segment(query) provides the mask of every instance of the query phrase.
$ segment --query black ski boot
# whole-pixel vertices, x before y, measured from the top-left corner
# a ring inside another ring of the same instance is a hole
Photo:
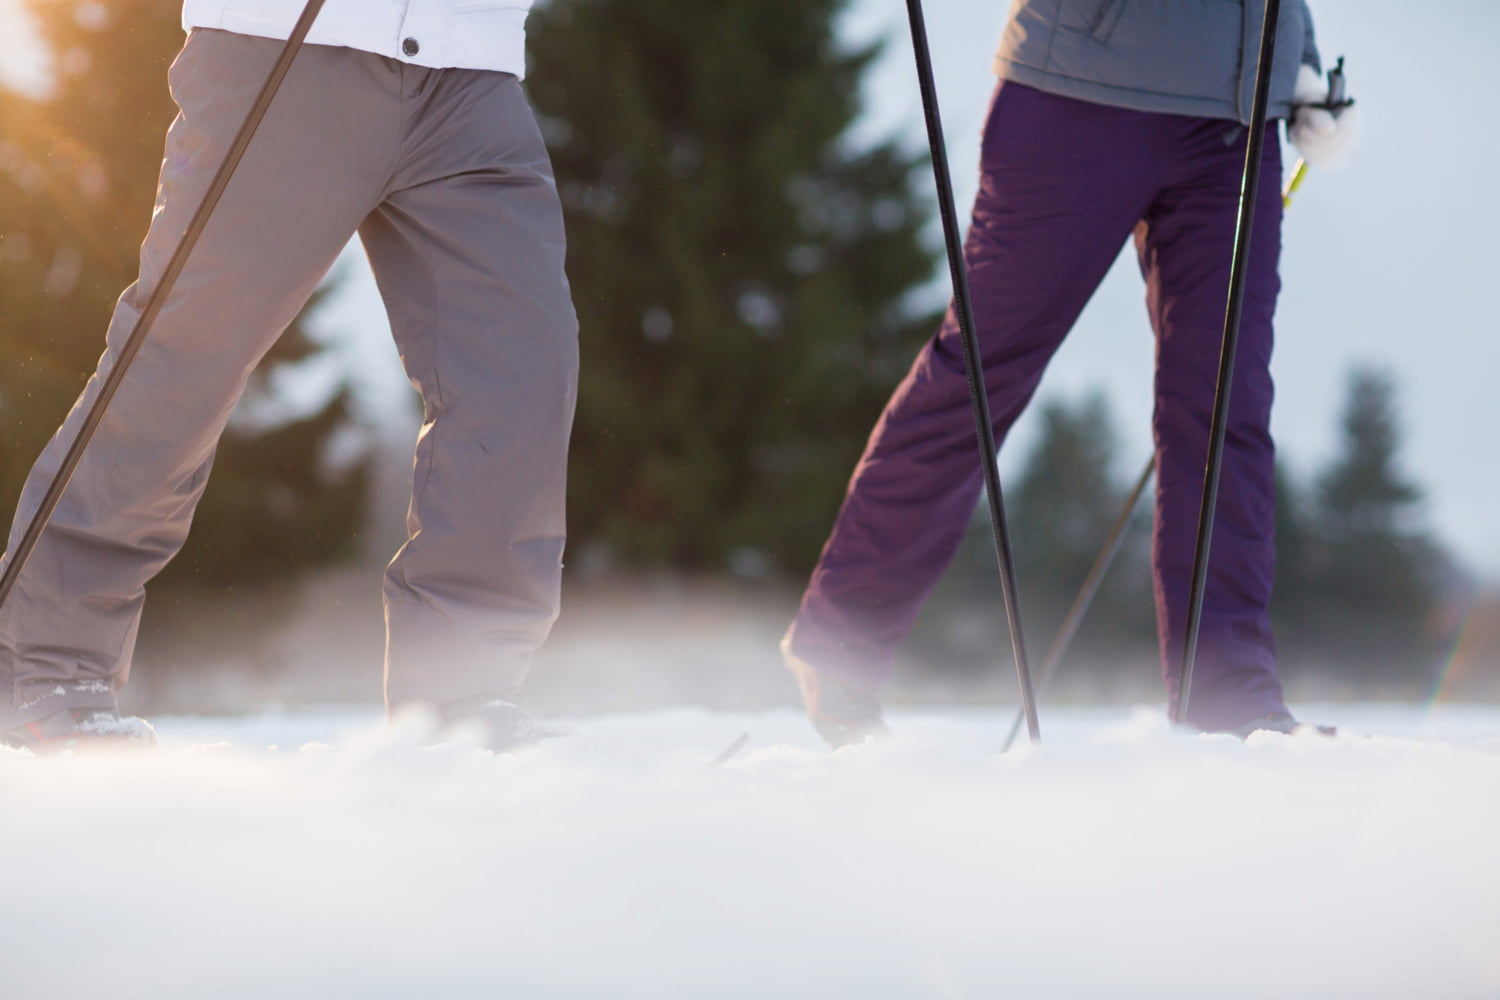
[[[155,747],[156,739],[154,728],[143,719],[121,715],[113,709],[75,708],[61,710],[38,720],[15,726],[0,733],[0,744],[16,748],[29,749],[40,755],[56,753],[70,749],[145,748]]]
[[[1290,714],[1277,713],[1254,719],[1227,732],[1240,738],[1245,739],[1257,732],[1267,731],[1290,735],[1310,731],[1315,732],[1321,736],[1332,737],[1337,735],[1338,731],[1335,726],[1302,723]]]
[[[827,672],[820,671],[790,652],[783,643],[782,652],[785,665],[797,681],[809,719],[820,734],[834,749],[891,735],[883,720],[881,707],[874,690],[856,686]]]
[[[442,705],[437,708],[442,731],[446,731],[461,725],[478,724],[484,732],[481,746],[497,754],[510,752],[531,746],[558,734],[539,725],[529,710],[524,694],[518,690],[502,695],[479,695]]]

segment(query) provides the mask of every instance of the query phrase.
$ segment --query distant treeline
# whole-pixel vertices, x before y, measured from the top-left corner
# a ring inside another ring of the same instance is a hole
[[[1337,453],[1306,482],[1277,467],[1277,571],[1272,611],[1285,676],[1316,675],[1369,689],[1408,694],[1433,683],[1473,585],[1430,533],[1423,519],[1423,491],[1399,466],[1400,429],[1393,378],[1378,369],[1360,366],[1348,374]],[[1007,486],[1012,532],[1030,645],[1039,660],[1116,519],[1140,469],[1120,471],[1111,419],[1102,394],[1073,403],[1055,400],[1042,405],[1040,434],[1019,476]],[[997,657],[1008,659],[987,519],[979,518],[919,629],[911,655],[939,670],[992,669]],[[1156,644],[1150,568],[1150,490],[1135,514],[1126,541],[1071,651],[1072,671],[1128,670],[1154,660]]]

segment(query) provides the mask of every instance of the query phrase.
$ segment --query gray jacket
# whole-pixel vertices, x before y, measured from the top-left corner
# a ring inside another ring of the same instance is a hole
[[[1249,121],[1265,0],[1015,0],[996,58],[995,71],[1000,77],[1058,95],[1144,111]],[[1321,69],[1310,12],[1304,0],[1283,0],[1271,84],[1269,118],[1287,118],[1300,63]]]

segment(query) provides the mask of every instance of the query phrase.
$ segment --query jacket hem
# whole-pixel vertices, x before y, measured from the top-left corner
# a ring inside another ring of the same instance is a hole
[[[422,68],[498,71],[522,77],[525,71],[525,23],[530,3],[511,4],[457,5],[447,10],[423,11],[424,17],[402,17],[400,7],[392,7],[388,16],[350,17],[337,10],[327,11],[312,25],[307,44],[356,49]],[[280,0],[256,5],[254,10],[237,9],[233,0],[185,0],[182,19],[183,29],[213,28],[250,36],[287,40],[302,5],[294,0]],[[418,42],[418,51],[410,56],[405,50],[408,37]]]
[[[993,64],[994,73],[1002,80],[1008,80],[1059,96],[1143,112],[1222,119],[1247,125],[1235,106],[1221,100],[1151,92],[1074,78],[1018,63],[998,55]],[[1290,117],[1291,109],[1289,102],[1276,101],[1268,106],[1267,121]]]

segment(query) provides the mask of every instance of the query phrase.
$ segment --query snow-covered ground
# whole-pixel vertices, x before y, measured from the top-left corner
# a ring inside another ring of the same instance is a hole
[[[0,751],[0,998],[172,998],[807,997],[1498,998],[1500,985],[1500,708],[1321,706],[1303,713],[1380,736],[1212,738],[1172,734],[1153,712],[1049,710],[1043,748],[995,755],[1009,716],[989,709],[897,714],[899,739],[828,755],[793,712],[722,716],[693,710],[580,720],[570,737],[500,759],[457,745],[423,749],[417,719],[386,729],[369,710],[215,719],[159,719],[160,752],[45,759]],[[745,730],[748,748],[721,769],[705,763]]]

